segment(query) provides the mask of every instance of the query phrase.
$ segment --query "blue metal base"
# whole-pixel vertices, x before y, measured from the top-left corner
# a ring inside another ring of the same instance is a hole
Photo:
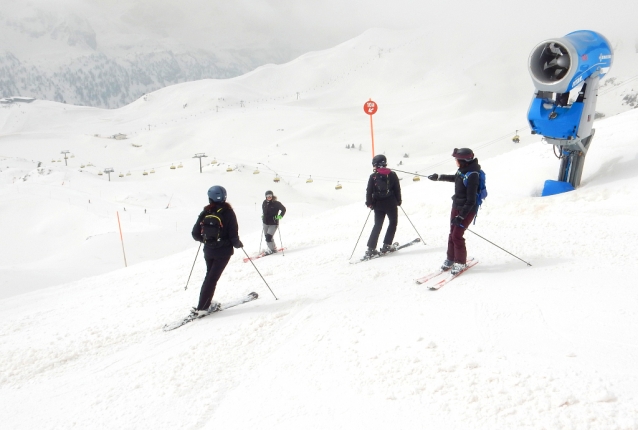
[[[544,186],[542,193],[542,196],[548,196],[558,194],[575,190],[575,189],[570,183],[566,182],[551,180],[546,180]]]

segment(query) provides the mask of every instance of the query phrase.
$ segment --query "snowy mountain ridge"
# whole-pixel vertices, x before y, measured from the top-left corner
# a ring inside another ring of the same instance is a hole
[[[141,35],[122,20],[118,21],[115,16],[108,18],[96,28],[90,23],[110,10],[95,6],[91,9],[76,8],[72,9],[58,8],[52,9],[50,5],[27,5],[0,12],[0,91],[0,96],[27,96],[71,104],[110,108],[123,106],[145,94],[172,84],[209,78],[228,78],[240,75],[258,66],[269,53],[259,53],[223,48],[205,49],[178,43],[174,40],[149,33]]]

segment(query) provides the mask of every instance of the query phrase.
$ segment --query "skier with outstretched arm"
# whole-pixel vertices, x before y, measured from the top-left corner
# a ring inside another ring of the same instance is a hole
[[[374,211],[374,225],[367,244],[368,248],[363,259],[368,259],[376,254],[389,252],[393,251],[393,243],[398,221],[398,206],[402,205],[401,190],[398,177],[396,173],[387,168],[387,160],[384,155],[380,154],[374,157],[372,161],[373,171],[369,178],[366,191],[366,206]],[[379,236],[386,216],[388,217],[389,223],[380,252],[376,250]]]
[[[214,295],[217,283],[234,252],[234,248],[243,248],[243,243],[239,240],[237,217],[231,205],[226,201],[227,195],[225,188],[216,184],[208,190],[209,205],[205,206],[192,229],[192,235],[193,239],[204,244],[204,253],[207,269],[206,275],[201,288],[198,305],[192,309],[191,315],[198,317],[219,309],[220,303],[212,300]]]
[[[448,243],[446,259],[441,267],[442,271],[450,270],[454,276],[467,268],[467,253],[464,236],[465,229],[473,220],[478,209],[477,200],[477,191],[479,187],[479,174],[468,174],[472,172],[479,172],[481,168],[471,149],[467,148],[455,148],[452,155],[455,159],[458,169],[455,175],[439,175],[435,173],[428,176],[431,181],[438,181],[455,182],[455,192],[452,198],[452,207],[450,217],[450,232],[448,238]]]
[[[278,228],[279,222],[286,213],[286,209],[282,203],[278,201],[276,197],[271,190],[265,191],[265,199],[262,205],[262,216],[263,230],[267,247],[265,254],[269,255],[277,252],[277,247],[274,240],[274,236]]]

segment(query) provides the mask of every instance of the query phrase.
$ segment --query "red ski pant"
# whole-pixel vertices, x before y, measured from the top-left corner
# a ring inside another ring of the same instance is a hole
[[[462,223],[463,227],[452,225],[450,227],[450,232],[448,240],[447,259],[457,263],[465,264],[467,259],[467,253],[464,236],[465,227],[468,227],[474,218],[476,212],[470,212],[464,219]],[[450,219],[450,221],[460,214],[459,209],[452,209]]]

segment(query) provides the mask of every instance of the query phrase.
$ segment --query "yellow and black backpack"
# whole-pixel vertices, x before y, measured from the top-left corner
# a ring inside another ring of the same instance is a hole
[[[209,214],[205,215],[201,223],[201,232],[204,243],[211,245],[222,240],[220,238],[223,227],[222,219],[218,216],[222,209],[218,209],[216,214]]]

